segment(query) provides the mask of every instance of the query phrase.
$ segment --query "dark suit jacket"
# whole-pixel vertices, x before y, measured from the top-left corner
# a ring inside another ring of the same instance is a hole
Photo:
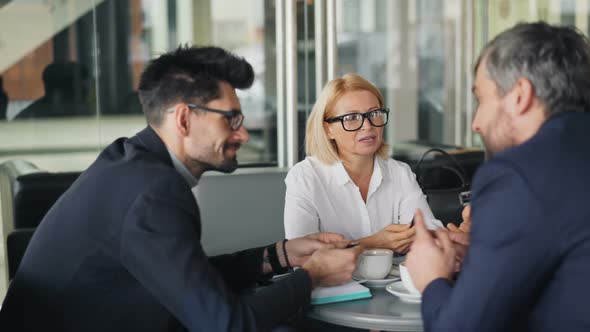
[[[261,276],[263,247],[223,256],[208,258],[200,243],[201,227],[197,204],[188,184],[173,167],[169,154],[161,140],[150,127],[129,139],[119,139],[104,150],[97,159],[56,203],[47,214],[36,231],[5,299],[0,317],[2,331],[168,331],[263,331],[288,318],[309,302],[311,284],[308,275],[301,269],[288,278],[254,294],[239,294],[239,290],[250,285]]]
[[[549,119],[533,138],[523,144],[499,154],[479,169],[473,184],[471,244],[461,273],[454,287],[443,279],[438,279],[429,284],[423,294],[422,310],[426,331],[590,331],[590,313],[588,306],[590,295],[590,113],[565,112]]]

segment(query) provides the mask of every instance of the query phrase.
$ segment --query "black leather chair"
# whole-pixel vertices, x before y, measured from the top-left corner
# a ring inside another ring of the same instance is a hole
[[[29,228],[33,228],[37,227],[44,216],[51,207],[63,193],[67,190],[80,174],[79,172],[56,173],[39,172],[18,176],[15,180],[13,187],[13,220],[15,229]]]
[[[0,199],[2,206],[3,229],[6,257],[10,279],[14,276],[35,229],[39,224],[44,216],[55,202],[70,186],[79,176],[80,172],[53,173],[45,172],[29,162],[17,160],[15,161],[8,161],[0,165]]]
[[[23,229],[17,229],[8,234],[6,241],[6,246],[8,274],[10,280],[14,277],[26,250],[27,247],[34,233],[35,228],[27,228]]]

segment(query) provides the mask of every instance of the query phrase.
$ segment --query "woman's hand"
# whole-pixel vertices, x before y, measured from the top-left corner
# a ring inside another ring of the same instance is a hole
[[[371,236],[357,240],[365,247],[368,248],[385,248],[393,250],[395,252],[404,254],[408,251],[410,246],[413,241],[415,233],[415,229],[408,224],[391,224]]]

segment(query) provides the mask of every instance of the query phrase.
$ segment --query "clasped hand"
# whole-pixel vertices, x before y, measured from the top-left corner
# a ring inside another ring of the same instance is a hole
[[[358,256],[363,250],[363,246],[358,246],[351,248],[345,248],[350,243],[342,235],[333,233],[317,233],[290,240],[286,244],[286,249],[290,263],[294,266],[302,266],[308,273],[311,279],[313,287],[322,286],[330,286],[342,284],[352,279],[352,273],[356,268],[356,260]]]
[[[448,229],[439,229],[432,233],[426,229],[422,212],[418,210],[415,217],[416,238],[407,257],[406,263],[416,287],[422,292],[429,283],[438,278],[451,278],[452,275],[460,270],[462,264],[469,245],[469,234],[471,226],[470,213],[470,208],[468,205],[462,212],[463,221],[459,227],[449,224]]]
[[[326,232],[320,232],[297,238],[290,240],[285,243],[289,261],[292,266],[303,266],[312,255],[316,251],[323,248],[329,248],[331,244],[346,241],[346,240],[341,234]]]

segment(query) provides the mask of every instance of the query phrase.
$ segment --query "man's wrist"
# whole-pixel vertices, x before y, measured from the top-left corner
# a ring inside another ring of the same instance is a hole
[[[284,240],[277,242],[276,243],[276,248],[279,261],[282,267],[286,268],[287,269],[291,269],[295,266],[299,266],[298,265],[294,265],[296,259],[292,256],[294,255],[289,255],[289,249],[287,244],[289,240],[285,239]]]
[[[263,252],[262,263],[262,270],[263,274],[273,273],[272,272],[272,267],[270,264],[269,258],[268,255],[268,251],[267,247],[265,247]]]
[[[282,253],[282,247],[279,247],[279,241],[266,247],[267,256],[266,256],[274,274],[282,274],[287,273],[288,269],[284,267],[279,258],[279,253]]]
[[[286,268],[288,267],[285,257],[285,252],[286,252],[283,246],[285,244],[281,241],[275,242],[277,254],[281,267]]]

